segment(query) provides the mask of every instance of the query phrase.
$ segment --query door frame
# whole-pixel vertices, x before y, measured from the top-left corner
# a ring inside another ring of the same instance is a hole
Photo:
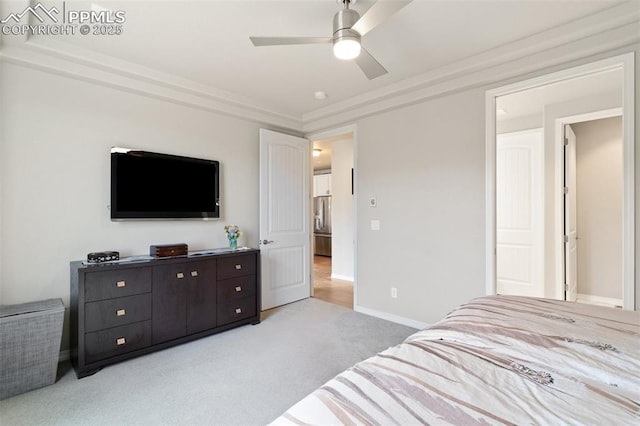
[[[635,89],[635,56],[633,51],[625,54],[574,67],[527,80],[488,90],[485,95],[486,141],[485,153],[486,219],[486,265],[485,272],[486,294],[496,294],[496,181],[495,177],[496,135],[496,98],[502,96],[545,85],[610,70],[621,69],[623,76],[622,94],[623,124],[623,220],[622,232],[623,244],[623,308],[627,310],[635,310],[635,145],[635,111],[634,107]],[[561,239],[561,230],[557,221],[554,225],[556,234]]]
[[[565,217],[564,194],[562,190],[563,185],[562,180],[565,170],[564,155],[564,126],[582,122],[614,117],[623,116],[623,108],[614,108],[610,109],[558,118],[555,121],[555,139],[554,148],[556,152],[555,157],[556,178],[554,195],[556,202],[556,223],[564,223]],[[560,268],[556,268],[555,292],[554,297],[557,299],[565,299],[565,282],[566,260],[564,243],[561,239],[557,239],[555,252],[557,256],[555,264],[563,266]],[[625,262],[628,262],[623,250],[623,282],[621,282],[622,289],[623,301],[625,300],[625,284],[624,280]],[[623,222],[623,235],[626,229]]]
[[[357,220],[358,214],[358,208],[357,197],[358,191],[357,178],[358,170],[357,166],[358,146],[358,139],[357,124],[355,123],[339,127],[307,134],[304,137],[310,141],[311,149],[314,141],[331,138],[349,133],[352,133],[353,143],[353,218],[354,222],[353,237],[354,241],[353,254],[353,266],[354,270],[353,283],[353,307],[354,311],[358,305],[357,276],[358,269],[357,266],[358,231],[357,233],[358,224]],[[310,157],[310,161],[311,185],[313,185],[313,157]],[[311,271],[311,295],[313,296],[313,266]],[[309,220],[313,222],[313,208],[310,204],[310,217]],[[314,253],[312,249],[310,262],[312,266]],[[313,192],[311,189],[311,195],[309,203],[313,203]],[[313,240],[313,232],[311,237]]]

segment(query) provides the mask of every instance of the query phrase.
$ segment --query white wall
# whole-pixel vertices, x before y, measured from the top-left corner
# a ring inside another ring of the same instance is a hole
[[[353,145],[353,138],[332,141],[331,146],[332,178],[332,277],[334,278],[353,281],[354,273],[354,205],[352,191]]]
[[[89,250],[120,249],[123,255],[145,253],[149,244],[185,241],[194,249],[225,245],[221,227],[232,220],[247,231],[243,245],[257,238],[258,129],[251,123],[60,77],[0,62],[0,105],[4,121],[0,163],[2,206],[0,212],[0,303],[14,303],[48,297],[61,297],[68,304],[68,261],[83,258]],[[444,92],[397,110],[377,113],[355,121],[358,128],[358,207],[357,292],[359,306],[425,322],[434,322],[459,304],[484,293],[485,244],[484,167],[484,100],[485,90],[626,52],[640,53],[640,47],[636,44],[590,57],[576,56],[570,44],[555,51],[566,56],[561,65],[543,69],[549,62],[528,58],[519,61],[539,63],[539,71],[505,79],[490,77],[469,89]],[[113,223],[108,220],[108,148],[114,143],[218,159],[223,167],[224,218],[217,222]],[[640,75],[636,68],[635,103],[636,123],[640,123]],[[636,197],[640,200],[640,149],[636,147]],[[636,305],[640,305],[640,269],[636,267]],[[511,77],[519,70],[517,61],[503,66]],[[371,219],[381,219],[381,231],[371,231],[368,226]],[[367,204],[369,194],[378,196],[378,208],[370,208]],[[640,209],[636,209],[636,235],[640,235]],[[390,299],[390,286],[398,287],[398,299]],[[640,140],[640,125],[636,125],[636,141]],[[640,250],[636,250],[636,263],[640,262]]]
[[[623,180],[622,117],[615,117],[579,123],[571,125],[576,135],[577,163],[577,232],[579,237],[578,244],[578,294],[622,299],[622,214],[623,199],[622,184]]]
[[[484,184],[485,165],[484,156],[484,91],[477,88],[371,117],[358,122],[358,148],[356,169],[358,173],[357,274],[358,306],[426,323],[434,323],[460,303],[484,294],[485,245]],[[370,230],[371,219],[380,220],[380,231]],[[370,196],[377,196],[377,207],[369,207],[368,202]],[[390,287],[398,288],[398,299],[390,298]]]
[[[441,95],[401,109],[375,114],[357,121],[358,137],[356,160],[358,197],[357,236],[357,307],[428,323],[435,322],[457,305],[485,293],[485,215],[484,192],[485,153],[484,98],[486,90],[586,63],[629,52],[639,53],[640,46],[634,45],[586,58],[565,61],[562,65],[490,83],[485,86]],[[556,110],[545,109],[545,120],[577,113],[558,105]],[[636,70],[636,124],[640,122],[640,74]],[[636,198],[640,197],[640,149],[636,145]],[[636,268],[636,306],[640,306],[640,268]],[[381,219],[381,231],[370,231],[370,219]],[[370,196],[378,196],[378,207],[372,208],[367,205]],[[636,209],[636,236],[640,231],[640,209]],[[392,299],[389,292],[392,286],[398,287],[398,299]],[[640,140],[640,126],[636,125],[636,141]],[[610,107],[612,99],[598,99]],[[551,202],[544,207],[553,211],[555,207]],[[591,110],[592,105],[582,103],[584,109]],[[636,259],[640,259],[640,251],[636,251]]]
[[[0,303],[9,304],[59,297],[69,307],[69,261],[84,259],[89,251],[116,250],[124,256],[148,253],[150,244],[187,242],[190,249],[221,247],[227,244],[223,231],[225,223],[236,223],[245,233],[239,244],[250,245],[258,239],[258,125],[240,120],[26,68],[0,61],[0,104],[3,120],[0,165],[2,203],[1,216]],[[111,222],[107,208],[110,195],[110,147],[115,145],[140,148],[175,154],[219,160],[221,164],[221,180],[222,218],[214,221],[143,221]],[[62,347],[67,347],[67,332]]]

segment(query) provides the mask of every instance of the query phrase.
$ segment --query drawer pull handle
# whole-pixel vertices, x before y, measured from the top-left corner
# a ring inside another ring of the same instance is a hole
[[[123,280],[121,281],[117,281],[116,286],[119,288],[125,287],[126,286],[126,282]]]
[[[240,270],[242,269],[242,265],[240,264],[236,264],[235,267],[236,270]]]
[[[191,273],[190,273],[192,277],[196,277],[198,276],[198,272],[196,271],[191,271]]]
[[[179,280],[180,279],[184,278],[184,273],[180,272],[176,274],[176,276]]]
[[[235,311],[236,314],[240,314],[242,313],[242,309],[240,308],[236,308]]]
[[[125,316],[126,314],[126,313],[125,309],[120,309],[116,311],[117,316]]]
[[[116,342],[118,346],[123,345],[126,343],[126,339],[123,337],[116,339]]]
[[[236,292],[240,292],[242,291],[242,287],[240,286],[236,286],[235,289]]]

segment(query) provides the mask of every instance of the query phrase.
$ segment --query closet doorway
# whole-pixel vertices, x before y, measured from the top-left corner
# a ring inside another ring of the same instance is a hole
[[[347,133],[321,139],[312,139],[313,159],[313,196],[311,209],[313,229],[313,297],[351,309],[354,307],[354,195],[353,187],[354,140],[352,131]]]
[[[623,182],[622,112],[620,108],[588,114],[562,118],[558,124],[564,132],[565,148],[565,183],[566,193],[564,207],[565,231],[568,241],[565,245],[564,265],[566,288],[566,300],[622,308],[622,286],[614,283],[622,283],[622,240]]]

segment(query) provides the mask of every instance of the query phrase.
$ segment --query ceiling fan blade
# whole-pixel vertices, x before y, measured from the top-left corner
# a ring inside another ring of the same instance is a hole
[[[373,4],[351,28],[353,30],[363,36],[399,10],[411,2],[411,0],[379,0]]]
[[[370,81],[378,77],[387,73],[387,70],[365,49],[361,47],[360,55],[354,60]]]
[[[313,44],[324,44],[332,42],[332,38],[328,37],[249,37],[254,46],[263,46],[286,45]]]

